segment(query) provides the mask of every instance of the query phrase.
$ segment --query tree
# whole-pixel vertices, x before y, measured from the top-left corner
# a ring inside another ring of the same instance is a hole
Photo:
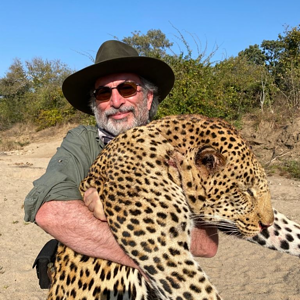
[[[0,79],[0,95],[5,99],[11,99],[16,96],[21,95],[28,90],[29,86],[29,82],[25,71],[23,65],[19,59],[15,59],[13,63],[9,68],[9,71],[7,72],[5,77]]]
[[[279,35],[279,39],[283,46],[283,50],[281,54],[280,61],[280,70],[278,71],[279,75],[278,85],[287,102],[288,106],[293,110],[295,108],[300,108],[300,25],[292,28],[286,27],[284,35]]]
[[[297,26],[299,27],[294,27],[290,29],[287,27],[285,28],[284,35],[279,34],[279,39],[282,44],[284,48],[281,59],[286,59],[293,60],[298,66],[300,63],[300,25]]]
[[[167,51],[173,44],[166,37],[164,33],[160,30],[148,30],[147,34],[143,34],[139,31],[132,32],[132,36],[123,38],[122,41],[130,45],[136,49],[140,55],[145,56],[162,58],[166,55]]]
[[[275,40],[263,40],[262,44],[261,45],[262,51],[266,58],[265,63],[266,61],[266,64],[269,68],[270,71],[274,70],[278,64],[280,60],[281,54],[284,49],[284,47],[283,43],[279,40],[273,41]]]
[[[4,129],[17,122],[28,121],[32,121],[41,125],[49,125],[49,120],[51,120],[50,125],[55,125],[55,120],[63,119],[66,112],[75,111],[64,98],[61,89],[62,82],[72,71],[59,61],[49,61],[39,58],[35,58],[30,61],[26,61],[24,66],[20,60],[16,59],[4,77],[0,79],[0,129]]]
[[[248,60],[246,61],[253,63],[257,65],[264,65],[266,62],[266,56],[260,48],[259,45],[255,44],[256,45],[250,45],[249,47],[242,51],[238,53],[238,56],[243,57],[244,57]]]
[[[270,76],[268,76],[268,82],[271,83],[272,78],[272,85],[269,84],[273,92],[277,89],[277,99],[282,99],[280,104],[292,110],[300,106],[300,26],[291,28],[287,26],[282,34],[279,34],[277,40],[265,40],[262,42],[260,47],[257,45],[251,46],[238,54],[242,56],[246,57],[249,62],[253,62],[259,65],[264,65]],[[268,89],[268,84],[265,86],[265,81],[262,81],[263,90]]]
[[[223,100],[223,107],[226,108],[230,118],[236,118],[242,114],[258,107],[263,109],[266,102],[271,105],[271,98],[273,94],[273,80],[271,76],[264,65],[258,65],[248,60],[247,56],[242,54],[236,57],[232,57],[223,61],[216,65],[214,70],[215,86],[214,90],[216,97],[219,101]]]
[[[43,86],[51,84],[57,85],[61,85],[64,79],[71,72],[66,65],[57,60],[50,61],[35,57],[30,61],[25,62],[26,66],[27,76],[30,80],[32,85],[32,88],[37,89]]]
[[[0,130],[8,128],[10,124],[13,124],[17,122],[22,122],[23,118],[22,110],[23,108],[23,99],[25,94],[29,91],[30,87],[30,83],[23,65],[19,59],[15,59],[13,63],[9,68],[9,71],[7,72],[5,77],[0,79]]]

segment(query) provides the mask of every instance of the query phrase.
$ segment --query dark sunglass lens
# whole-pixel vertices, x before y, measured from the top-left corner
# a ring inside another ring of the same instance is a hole
[[[102,87],[98,89],[97,89],[95,93],[95,95],[96,99],[101,101],[108,100],[111,96],[111,89],[108,87]]]
[[[127,98],[133,96],[137,93],[137,84],[136,84],[133,82],[124,82],[117,86],[112,88],[104,86],[105,87],[100,87],[94,91],[94,95],[97,100],[100,101],[108,101],[111,97],[112,93],[112,89],[117,89],[119,93],[122,97]]]
[[[124,97],[129,97],[135,95],[137,91],[137,85],[134,83],[129,82],[125,82],[125,83],[119,85],[118,88],[119,93]]]

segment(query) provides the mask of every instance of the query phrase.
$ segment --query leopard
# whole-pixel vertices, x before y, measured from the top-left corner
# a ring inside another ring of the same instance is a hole
[[[132,299],[221,300],[221,296],[206,273],[190,252],[192,228],[199,222],[223,228],[225,232],[267,247],[272,248],[272,244],[265,241],[276,235],[275,230],[268,231],[279,220],[277,211],[272,208],[271,196],[265,171],[248,144],[241,136],[238,130],[224,120],[192,114],[186,115],[169,116],[153,121],[149,124],[131,129],[113,139],[98,156],[79,188],[82,194],[90,187],[96,188],[102,202],[109,226],[115,238],[124,251],[139,266],[140,270],[109,261],[80,254],[61,243],[58,247],[48,300],[69,299]],[[277,245],[280,250],[286,250],[283,245]]]

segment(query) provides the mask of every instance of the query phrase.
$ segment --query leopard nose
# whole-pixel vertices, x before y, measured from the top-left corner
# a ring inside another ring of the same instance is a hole
[[[273,224],[264,224],[261,222],[259,222],[260,230],[261,231],[265,230],[271,226]]]

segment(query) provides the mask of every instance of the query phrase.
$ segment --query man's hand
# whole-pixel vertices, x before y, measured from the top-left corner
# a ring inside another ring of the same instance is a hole
[[[94,188],[89,188],[84,194],[84,199],[83,199],[85,204],[88,208],[93,214],[96,218],[104,222],[107,222],[106,217],[104,213],[103,205],[101,201],[98,193],[96,189]]]

